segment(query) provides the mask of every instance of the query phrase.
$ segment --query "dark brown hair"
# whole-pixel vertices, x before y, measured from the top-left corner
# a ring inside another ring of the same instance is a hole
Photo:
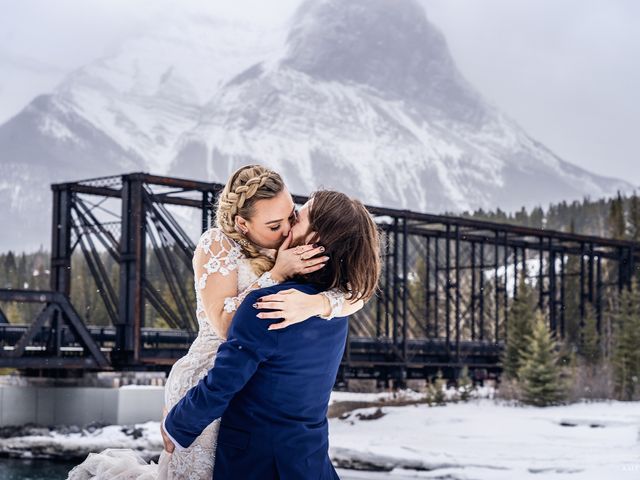
[[[313,283],[323,289],[337,288],[348,294],[350,299],[362,299],[366,301],[374,295],[377,287],[381,269],[380,250],[380,236],[377,226],[363,204],[359,201],[337,191],[321,190],[312,194],[309,215],[310,231],[317,232],[312,241],[319,243],[325,247],[325,254],[330,257],[324,268],[305,276],[306,281]]]

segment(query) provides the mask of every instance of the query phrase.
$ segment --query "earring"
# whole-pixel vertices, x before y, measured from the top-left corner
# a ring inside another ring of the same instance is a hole
[[[241,228],[236,222],[235,226],[235,230],[239,233],[244,236],[249,232],[247,231],[249,230]],[[249,244],[248,240],[246,238],[242,238],[237,241],[241,246],[246,248]]]

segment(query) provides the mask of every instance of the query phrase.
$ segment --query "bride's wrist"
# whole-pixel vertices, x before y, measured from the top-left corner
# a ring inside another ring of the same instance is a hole
[[[320,293],[313,296],[318,299],[318,313],[315,313],[323,318],[328,317],[332,311],[332,307],[331,303],[329,299],[326,295]]]
[[[286,277],[279,272],[276,267],[273,267],[269,272],[272,280],[277,281],[275,282],[281,283],[285,281]]]

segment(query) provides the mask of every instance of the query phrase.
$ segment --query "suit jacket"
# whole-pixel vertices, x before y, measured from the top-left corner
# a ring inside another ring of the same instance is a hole
[[[231,324],[227,340],[219,347],[214,364],[206,376],[181,399],[167,415],[164,424],[169,435],[183,447],[189,446],[213,420],[222,417],[218,438],[214,471],[214,480],[241,479],[321,480],[338,478],[328,456],[328,423],[326,417],[329,399],[346,343],[348,324],[346,316],[327,320],[315,317],[281,330],[270,331],[266,328],[279,320],[266,320],[255,317],[258,312],[252,305],[262,296],[290,288],[313,294],[317,293],[315,286],[293,282],[286,282],[279,285],[251,292],[238,309]]]

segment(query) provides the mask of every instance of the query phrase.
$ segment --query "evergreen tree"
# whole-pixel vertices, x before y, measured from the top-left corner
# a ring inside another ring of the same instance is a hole
[[[480,309],[479,300],[477,306],[478,310],[477,327],[476,332],[477,338],[481,338],[487,341],[495,341],[494,317],[495,319],[495,283],[493,278],[489,279],[485,279],[480,294],[482,295],[483,309],[482,320],[480,317]]]
[[[529,226],[533,228],[540,228],[540,229],[544,227],[544,212],[540,206],[533,208],[529,221]]]
[[[610,236],[615,239],[625,239],[626,235],[626,228],[624,210],[624,203],[619,190],[617,196],[617,197],[611,201],[609,216],[609,224]]]
[[[507,223],[536,228],[544,228],[552,230],[568,231],[570,221],[574,223],[574,231],[581,234],[618,238],[633,238],[640,239],[640,199],[635,195],[626,199],[619,192],[615,198],[592,200],[587,196],[581,201],[575,200],[569,204],[565,201],[555,204],[549,204],[545,211],[539,206],[535,208],[528,214],[523,207],[512,213],[505,212],[500,209],[493,211],[486,211],[479,209],[471,213],[463,212],[463,217]],[[456,212],[444,212],[456,216]],[[629,213],[625,221],[625,211]]]
[[[502,361],[503,365],[503,371],[506,377],[514,379],[518,379],[518,372],[522,364],[523,355],[526,350],[528,341],[528,337],[531,333],[535,318],[535,314],[537,307],[537,303],[534,289],[525,283],[524,275],[521,275],[519,280],[518,295],[509,308],[507,335],[505,349]]]
[[[446,380],[444,380],[442,371],[438,370],[436,378],[434,381],[430,382],[427,388],[427,394],[429,406],[434,403],[437,405],[445,405],[446,403],[445,386],[446,388]]]
[[[516,212],[514,218],[514,224],[522,225],[525,226],[529,226],[529,216],[527,212],[525,206],[521,207],[520,211]]]
[[[29,270],[27,258],[26,254],[23,252],[18,261],[17,272],[17,280],[14,288],[22,289],[26,288],[30,288],[29,277]]]
[[[587,303],[585,306],[585,316],[583,333],[578,352],[579,354],[586,364],[593,366],[599,363],[601,359],[601,353],[600,340],[597,328],[597,322],[595,309],[591,303]]]
[[[640,243],[640,199],[634,190],[634,192],[629,201],[629,239]]]
[[[564,267],[565,275],[565,288],[563,310],[564,322],[563,347],[567,354],[576,352],[580,343],[580,321],[581,317],[580,306],[580,280],[579,276],[580,270],[580,256],[568,254]],[[569,233],[575,233],[575,220],[571,218],[569,228]]]
[[[494,215],[494,220],[500,222],[504,222],[505,224],[508,219],[507,213],[502,210],[501,210],[498,206]]]
[[[16,282],[17,268],[15,256],[13,252],[9,251],[4,257],[3,261],[3,265],[2,278],[4,279],[0,288],[14,288]]]
[[[640,290],[635,279],[630,289],[624,288],[621,295],[619,309],[614,318],[614,335],[612,359],[614,370],[614,380],[616,396],[621,400],[632,400],[639,391],[638,385],[640,377]]]
[[[581,318],[580,303],[581,290],[580,279],[580,256],[568,254],[565,266],[565,289],[563,311],[564,309],[564,346],[567,351],[575,353],[578,349],[580,344],[580,322]],[[569,229],[569,233],[576,233],[575,228],[575,219],[571,218]]]
[[[561,379],[561,369],[558,364],[558,357],[555,342],[548,329],[543,314],[537,310],[535,323],[532,334],[528,337],[529,343],[523,359],[522,365],[518,373],[522,388],[522,401],[528,405],[543,406],[559,404],[565,397],[565,388]]]
[[[409,308],[410,314],[409,318],[410,326],[410,330],[416,331],[420,335],[426,336],[427,333],[425,328],[428,321],[426,305],[427,298],[426,291],[426,259],[424,255],[420,254],[416,259],[414,269],[408,283],[409,295]]]
[[[468,366],[464,365],[458,377],[457,382],[458,392],[462,401],[466,401],[470,398],[473,387],[473,382],[470,377],[469,372]]]
[[[634,190],[634,192],[629,202],[629,239],[636,242],[640,242],[640,199]],[[636,269],[635,276],[638,281],[640,281],[640,266],[636,265]]]

